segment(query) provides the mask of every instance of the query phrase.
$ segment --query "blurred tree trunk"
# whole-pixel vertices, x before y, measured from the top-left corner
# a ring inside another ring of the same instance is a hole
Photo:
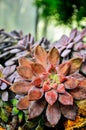
[[[48,22],[48,18],[45,18],[44,21],[43,34],[44,38],[45,37],[47,36],[47,32]]]
[[[37,41],[38,38],[38,29],[39,17],[39,7],[36,7],[36,12],[35,25],[35,37]]]

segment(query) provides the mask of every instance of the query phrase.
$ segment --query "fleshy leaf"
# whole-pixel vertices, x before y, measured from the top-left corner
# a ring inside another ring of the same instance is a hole
[[[24,57],[21,57],[19,60],[19,64],[22,66],[26,66],[31,67],[31,63],[33,63],[33,62]]]
[[[57,92],[60,93],[65,93],[65,89],[64,84],[59,84],[57,88]]]
[[[32,86],[33,85],[28,82],[24,81],[19,81],[21,82],[15,82],[10,88],[10,90],[18,94],[24,94],[28,93],[28,91]]]
[[[86,79],[81,79],[83,80],[79,81],[79,86],[84,87],[82,88],[86,89]]]
[[[52,106],[48,104],[48,106],[46,110],[46,116],[48,121],[51,125],[52,127],[56,127],[55,126],[59,121],[61,117],[61,114],[58,104],[53,104]]]
[[[41,98],[42,98],[43,94],[43,92],[42,88],[38,88],[34,86],[34,87],[31,88],[28,92],[29,101],[30,100],[37,100]]]
[[[31,119],[39,116],[43,111],[46,105],[46,104],[45,100],[39,100],[37,101],[31,101],[31,105],[30,103],[28,111],[29,113],[29,119]]]
[[[74,38],[77,32],[77,29],[76,28],[74,29],[70,32],[69,40],[68,41],[69,43],[72,42],[72,41]]]
[[[62,52],[61,56],[64,57],[68,56],[71,51],[71,49],[66,49]]]
[[[69,77],[67,80],[67,82],[66,80],[64,84],[66,89],[73,89],[77,87],[79,83],[78,80],[72,77]]]
[[[45,93],[45,97],[47,102],[51,105],[53,105],[56,101],[58,97],[58,93],[54,90],[53,89]]]
[[[73,97],[67,92],[66,92],[62,94],[59,94],[59,98],[58,99],[61,104],[66,105],[73,105]]]
[[[82,62],[82,58],[76,57],[78,58],[74,58],[69,61],[71,65],[70,69],[70,73],[76,72],[76,71],[80,69]]]
[[[82,87],[78,87],[73,90],[70,91],[72,92],[70,92],[73,97],[78,100],[85,99],[86,97],[86,89],[85,89]]]
[[[27,109],[29,105],[30,102],[28,96],[24,96],[24,97],[20,99],[17,105],[17,108],[20,110]]]
[[[4,101],[8,101],[8,92],[6,91],[5,90],[2,94],[2,100]]]
[[[61,64],[60,64],[57,69],[57,71],[64,75],[67,75],[69,72],[70,67],[70,63],[66,62]]]
[[[45,66],[46,66],[47,60],[47,51],[46,53],[45,49],[38,45],[35,49],[35,55],[36,59],[39,63],[44,65]]]
[[[38,78],[35,78],[33,82],[34,86],[39,87],[40,87],[41,83],[42,83],[42,79],[40,77],[36,77]]]
[[[75,119],[77,113],[78,107],[75,105],[66,105],[66,106],[61,104],[60,107],[61,107],[61,111],[65,118],[66,117],[68,119],[72,120],[76,120]]]
[[[49,61],[51,65],[56,66],[59,61],[60,58],[58,50],[54,47],[50,50],[48,57]]]
[[[32,69],[32,70],[36,75],[40,75],[41,74],[46,73],[46,71],[44,67],[42,67],[44,66],[38,63],[35,63],[31,65]]]
[[[21,76],[26,79],[32,79],[33,75],[31,68],[27,66],[18,66],[17,69],[18,72],[20,76]]]

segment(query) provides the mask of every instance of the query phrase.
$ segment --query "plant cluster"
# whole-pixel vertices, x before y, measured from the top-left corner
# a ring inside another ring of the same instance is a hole
[[[86,47],[84,43],[83,38],[86,34],[86,29],[84,29],[80,32],[76,29],[71,31],[69,38],[65,35],[58,41],[51,45],[47,39],[43,38],[39,42],[34,42],[34,38],[30,34],[25,36],[20,37],[16,38],[17,43],[14,46],[13,44],[8,47],[4,48],[5,40],[3,44],[3,49],[0,56],[4,61],[0,67],[0,129],[15,130],[35,130],[54,129],[58,130],[58,129],[62,128],[62,130],[67,130],[80,129],[86,127],[86,112],[85,108],[86,100],[86,65],[85,67],[86,61]],[[6,49],[8,54],[12,53],[11,57],[5,59],[6,53]],[[0,30],[2,35],[3,30]],[[10,40],[8,43],[11,44]],[[17,37],[19,33],[18,32]]]

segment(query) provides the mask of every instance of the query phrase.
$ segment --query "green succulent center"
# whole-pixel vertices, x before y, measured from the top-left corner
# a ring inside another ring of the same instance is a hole
[[[50,74],[49,77],[50,83],[52,84],[56,83],[57,84],[61,83],[60,82],[58,74]]]

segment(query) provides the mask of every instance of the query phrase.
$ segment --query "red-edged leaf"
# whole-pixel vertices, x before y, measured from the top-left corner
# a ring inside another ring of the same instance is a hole
[[[66,62],[64,63],[63,63],[58,66],[58,70],[57,71],[64,75],[67,75],[69,72],[70,67],[70,63]]]
[[[31,105],[30,103],[28,111],[29,113],[29,119],[32,119],[39,116],[43,111],[46,105],[46,104],[45,100],[41,99],[43,100],[33,101],[31,101]]]
[[[40,77],[36,77],[38,78],[35,78],[33,82],[34,86],[39,87],[40,87],[41,83],[42,83],[42,79]]]
[[[75,120],[75,118],[77,113],[77,109],[78,109],[76,105],[75,104],[71,105],[67,105],[67,106],[61,104],[60,106],[61,110],[61,111],[65,118],[66,116],[67,119],[74,120]]]
[[[64,84],[59,84],[57,88],[57,92],[60,93],[65,93],[65,89]]]
[[[46,66],[47,60],[47,51],[46,53],[45,49],[38,45],[35,49],[35,56],[37,61],[45,66]]]
[[[74,58],[69,61],[71,65],[70,69],[70,73],[73,73],[80,69],[82,62],[82,58],[76,57],[78,58]]]
[[[84,88],[85,90],[86,88],[86,79],[81,79],[83,80],[79,81],[79,86]]]
[[[66,76],[64,76],[64,75],[60,73],[59,75],[58,73],[59,77],[60,83],[62,83],[67,80]]]
[[[15,93],[20,94],[24,94],[28,93],[28,90],[33,86],[28,82],[23,81],[19,82],[15,82],[10,88],[10,90],[14,92]]]
[[[2,100],[4,101],[8,101],[8,96],[9,96],[7,91],[3,91],[5,92],[2,92]]]
[[[43,90],[46,91],[50,90],[51,89],[50,85],[46,82],[44,82],[43,85]]]
[[[73,97],[67,92],[66,92],[62,94],[59,94],[59,98],[58,99],[61,104],[66,105],[73,105]]]
[[[31,66],[31,65],[33,62],[24,57],[20,57],[22,58],[19,58],[19,65],[24,66],[32,67]]]
[[[60,57],[59,55],[59,51],[54,47],[50,50],[48,57],[49,61],[51,65],[56,66],[59,61]]]
[[[73,89],[77,87],[79,83],[77,79],[72,77],[69,77],[65,82],[64,84],[66,89]]]
[[[31,65],[33,71],[36,75],[40,75],[41,74],[46,73],[46,71],[44,67],[42,67],[44,66],[38,63],[35,63]]]
[[[82,87],[78,87],[73,90],[70,91],[72,92],[70,92],[73,97],[78,100],[86,99],[86,89],[85,89]]]
[[[31,101],[33,100],[37,100],[41,98],[42,98],[43,94],[43,89],[42,88],[38,88],[34,86],[28,91],[29,100]]]
[[[53,105],[56,101],[58,97],[58,93],[54,90],[53,89],[45,93],[45,98],[47,102],[51,105]]]
[[[34,76],[30,67],[26,66],[19,66],[18,68],[17,66],[17,70],[19,74],[19,75],[26,79],[32,79],[33,75]]]
[[[48,106],[46,112],[46,116],[48,121],[51,125],[52,127],[56,127],[55,126],[59,121],[61,117],[61,114],[58,104],[53,104],[52,106],[48,104]]]
[[[24,96],[26,97],[21,98],[18,103],[17,106],[18,109],[20,110],[27,109],[29,105],[30,102],[28,96]]]

